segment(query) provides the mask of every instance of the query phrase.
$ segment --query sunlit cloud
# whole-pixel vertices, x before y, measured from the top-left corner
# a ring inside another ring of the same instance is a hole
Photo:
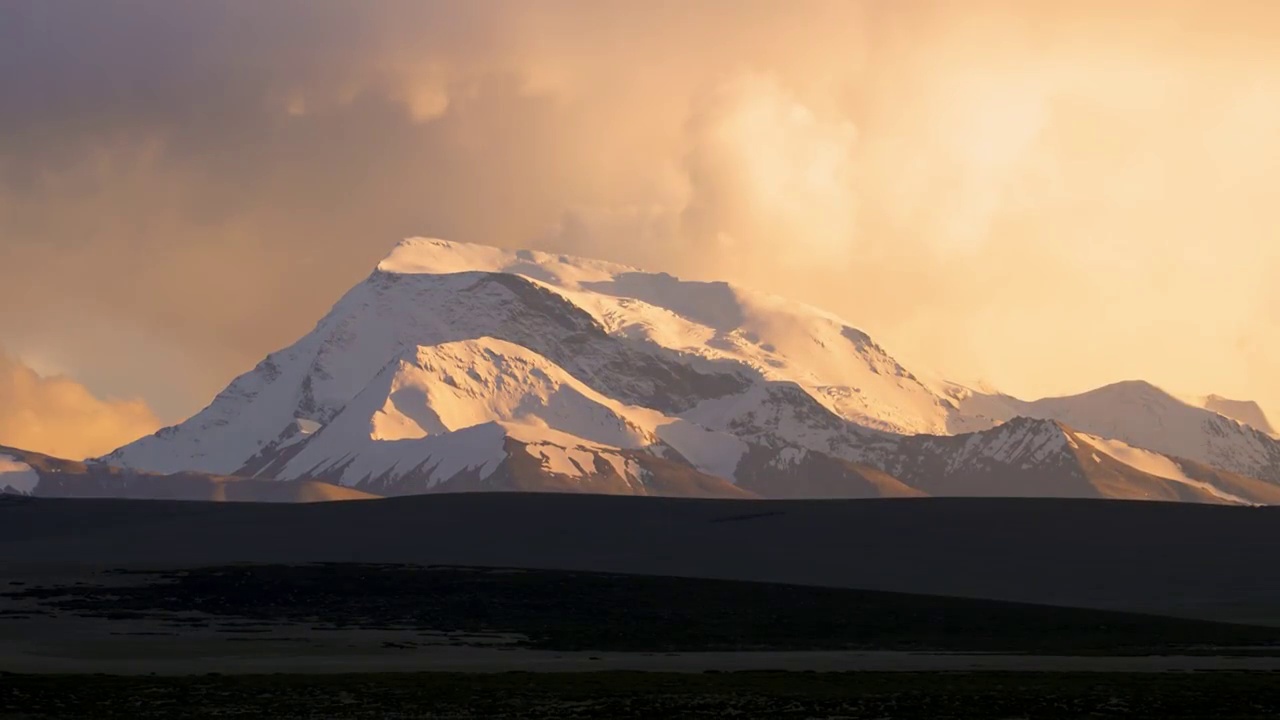
[[[75,459],[103,454],[126,442],[156,430],[160,423],[145,402],[139,399],[121,400],[99,398],[79,383],[65,376],[41,376],[21,362],[0,352],[0,444]]]
[[[1267,3],[939,1],[455,2],[28,2],[8,6],[0,30],[0,69],[6,109],[0,120],[0,264],[21,269],[0,283],[0,332],[11,349],[48,351],[100,393],[147,397],[167,422],[196,409],[232,376],[302,333],[401,236],[420,235],[595,255],[694,277],[731,279],[827,307],[867,330],[910,366],[1031,395],[1068,392],[1141,376],[1180,391],[1254,397],[1280,416],[1280,384],[1266,359],[1280,356],[1280,320],[1274,278],[1280,272],[1279,93],[1273,70],[1280,65],[1280,6]],[[92,332],[107,364],[77,351],[82,332]]]

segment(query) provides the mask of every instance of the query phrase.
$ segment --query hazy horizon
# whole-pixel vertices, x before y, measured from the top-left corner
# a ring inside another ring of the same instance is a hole
[[[1280,420],[1280,283],[1280,73],[1280,5],[1240,2],[819,1],[581,2],[227,2],[19,0],[0,10],[0,203],[0,441],[72,457],[101,452],[198,411],[236,375],[303,334],[402,237],[417,235],[579,254],[693,278],[730,280],[826,308],[866,331],[908,367],[1034,399],[1140,377],[1175,393],[1253,399]]]

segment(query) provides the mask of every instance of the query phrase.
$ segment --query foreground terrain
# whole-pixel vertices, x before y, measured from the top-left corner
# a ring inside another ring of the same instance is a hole
[[[1099,611],[793,585],[578,572],[339,563],[303,565],[241,565],[161,571],[114,571],[67,583],[12,581],[0,597],[0,718],[326,717],[569,718],[719,717],[970,718],[1189,717],[1262,718],[1280,711],[1280,629]]]
[[[735,501],[548,494],[481,493],[408,497],[362,502],[300,505],[18,498],[0,499],[0,585],[11,581],[82,580],[106,570],[210,567],[232,563],[293,564],[327,562],[529,568],[743,580],[986,599],[1194,617],[1252,624],[1280,623],[1280,574],[1274,561],[1280,550],[1280,509],[1182,504],[1034,499],[926,499],[846,501]]]
[[[1280,713],[1280,683],[1273,673],[1235,673],[1146,675],[1030,673],[923,674],[909,673],[804,673],[754,672],[703,674],[622,673],[528,674],[417,674],[204,676],[198,677],[0,676],[0,718],[82,718],[257,717],[290,718],[564,718],[893,718],[931,720],[950,718],[1211,718],[1230,720],[1271,718]]]
[[[150,572],[117,571],[69,581],[13,581],[0,595],[0,670],[146,673],[462,669],[490,670],[639,669],[687,670],[751,668],[870,669],[1061,668],[1063,658],[1094,658],[1083,666],[1106,670],[1251,668],[1280,670],[1280,629],[1111,612],[942,597],[764,583],[578,572],[341,563],[312,565],[243,565]]]
[[[1092,501],[959,499],[753,502],[502,493],[429,496],[310,505],[0,498],[0,718],[268,716],[272,717],[625,718],[629,717],[1066,718],[1264,718],[1280,713],[1280,577],[1273,560],[1280,545],[1280,517],[1275,509]]]

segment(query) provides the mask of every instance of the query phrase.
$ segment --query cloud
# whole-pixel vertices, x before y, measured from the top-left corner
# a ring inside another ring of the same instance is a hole
[[[846,267],[857,244],[855,171],[857,131],[853,123],[842,116],[821,117],[771,77],[743,76],[714,91],[694,112],[689,131],[690,152],[685,164],[693,196],[683,211],[686,239],[752,265],[765,261],[810,270],[821,261]]]
[[[1262,359],[1280,354],[1275,290],[1280,160],[1280,86],[1269,69],[1280,63],[1280,5],[1251,2],[1026,3],[1009,0],[827,0],[454,2],[81,0],[56,3],[20,0],[0,10],[0,177],[0,267],[21,269],[0,283],[0,331],[11,348],[48,355],[101,393],[144,396],[167,422],[195,410],[235,374],[301,334],[402,236],[419,235],[583,253],[701,278],[728,278],[825,306],[867,330],[910,365],[965,378],[979,376],[1020,395],[1065,392],[1136,375],[1190,391],[1256,397],[1280,415],[1280,386]]]
[[[0,444],[72,459],[97,456],[156,430],[161,425],[144,400],[100,399],[73,379],[60,375],[43,377],[21,362],[0,352]]]

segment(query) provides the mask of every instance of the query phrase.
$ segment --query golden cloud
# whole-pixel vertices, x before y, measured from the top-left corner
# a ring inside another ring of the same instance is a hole
[[[0,444],[72,459],[98,456],[157,429],[161,423],[143,400],[116,400],[99,398],[73,379],[63,376],[43,377],[19,361],[0,352]]]
[[[12,349],[47,349],[103,393],[146,396],[167,421],[189,412],[265,354],[302,334],[401,237],[419,235],[586,254],[704,279],[730,279],[827,307],[866,330],[908,365],[964,380],[979,376],[1017,395],[1064,393],[1138,376],[1183,392],[1256,398],[1280,415],[1280,382],[1267,359],[1280,356],[1280,318],[1274,279],[1280,272],[1280,88],[1280,3],[1233,1],[824,0],[455,2],[282,0],[236,7],[143,0],[128,14],[91,0],[42,3],[8,23],[0,23],[0,45],[25,72],[0,78],[10,103],[0,121],[0,261],[8,272],[0,286],[0,332]],[[103,351],[95,358],[77,352],[85,336]]]

